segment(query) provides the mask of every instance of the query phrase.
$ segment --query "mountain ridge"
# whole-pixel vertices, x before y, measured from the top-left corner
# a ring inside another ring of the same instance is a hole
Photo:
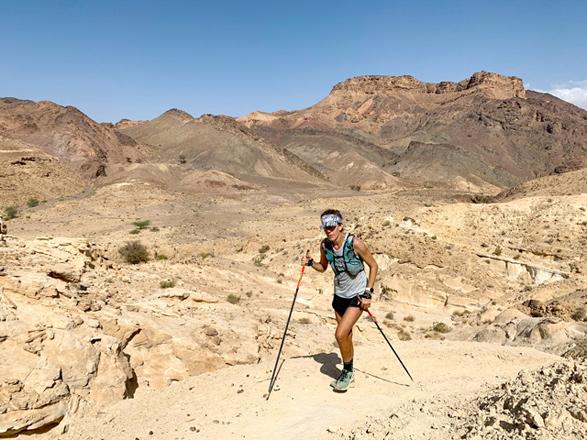
[[[292,151],[309,163],[331,169],[340,165],[330,160],[329,151],[343,148],[366,159],[373,175],[397,174],[416,182],[424,180],[433,184],[455,188],[465,179],[480,191],[494,192],[556,171],[577,169],[587,165],[587,111],[545,94],[525,90],[521,78],[480,71],[459,82],[424,83],[409,75],[390,77],[371,75],[351,78],[335,85],[329,95],[306,109],[276,113],[253,112],[238,119],[253,131]],[[429,172],[430,165],[443,161],[446,148],[458,153],[459,166],[451,162],[448,169]],[[363,146],[365,141],[386,152],[378,157],[366,155]],[[427,149],[425,155],[413,154],[417,146]],[[479,167],[487,171],[482,178],[478,172]],[[353,159],[340,167],[357,163]]]

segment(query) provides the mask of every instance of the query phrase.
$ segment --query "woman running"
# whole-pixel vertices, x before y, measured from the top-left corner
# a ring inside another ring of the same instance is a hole
[[[338,210],[330,209],[321,213],[321,227],[325,231],[326,237],[321,244],[319,263],[315,261],[307,254],[304,263],[319,272],[326,272],[329,263],[335,273],[334,282],[334,296],[332,304],[335,314],[337,325],[335,336],[340,349],[343,365],[343,369],[337,380],[330,383],[335,391],[346,391],[353,381],[353,362],[354,352],[352,338],[352,329],[364,310],[370,306],[375,281],[378,270],[378,265],[363,241],[344,230],[342,214]],[[364,269],[364,263],[370,268],[368,277]]]

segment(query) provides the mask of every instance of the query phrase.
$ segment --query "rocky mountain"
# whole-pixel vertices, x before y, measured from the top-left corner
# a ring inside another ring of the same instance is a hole
[[[105,175],[109,163],[137,161],[149,156],[149,152],[130,138],[116,131],[107,124],[99,124],[72,106],[62,106],[46,101],[36,102],[11,98],[0,98],[0,136],[23,141],[36,146],[46,153],[58,158],[78,169],[87,177],[96,177]]]
[[[388,175],[400,176],[420,183],[445,184],[471,191],[505,188],[533,178],[582,167],[587,164],[587,112],[550,95],[525,90],[521,79],[487,72],[479,72],[460,82],[425,83],[411,76],[365,76],[348,79],[336,85],[328,96],[313,106],[299,111],[268,113],[254,112],[239,120],[260,135],[289,149],[330,176],[344,168],[346,176],[356,169],[361,176],[366,174],[360,168],[370,167],[370,174],[363,179],[384,179]],[[333,179],[339,183],[348,183],[343,179]]]
[[[185,164],[185,167],[202,170],[217,170],[249,181],[253,180],[276,179],[294,180],[302,182],[325,182],[322,174],[285,148],[276,146],[252,133],[249,129],[232,118],[225,116],[205,115],[197,119],[182,110],[172,109],[152,120],[142,122],[122,121],[115,126],[123,136],[127,136],[138,142],[151,145],[156,152],[156,160],[163,162]]]

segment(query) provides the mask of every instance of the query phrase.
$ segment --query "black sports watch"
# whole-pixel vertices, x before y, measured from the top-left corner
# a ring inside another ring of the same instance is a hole
[[[306,264],[306,266],[310,267],[313,266],[314,262],[314,260],[313,259],[309,259]]]

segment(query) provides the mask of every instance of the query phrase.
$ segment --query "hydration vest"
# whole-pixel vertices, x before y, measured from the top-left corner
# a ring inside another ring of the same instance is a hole
[[[325,255],[336,275],[345,272],[354,277],[359,273],[364,270],[363,260],[355,251],[353,246],[354,236],[350,234],[348,234],[343,245],[343,251],[341,256],[336,255],[332,243],[327,239],[323,240],[322,245]]]

